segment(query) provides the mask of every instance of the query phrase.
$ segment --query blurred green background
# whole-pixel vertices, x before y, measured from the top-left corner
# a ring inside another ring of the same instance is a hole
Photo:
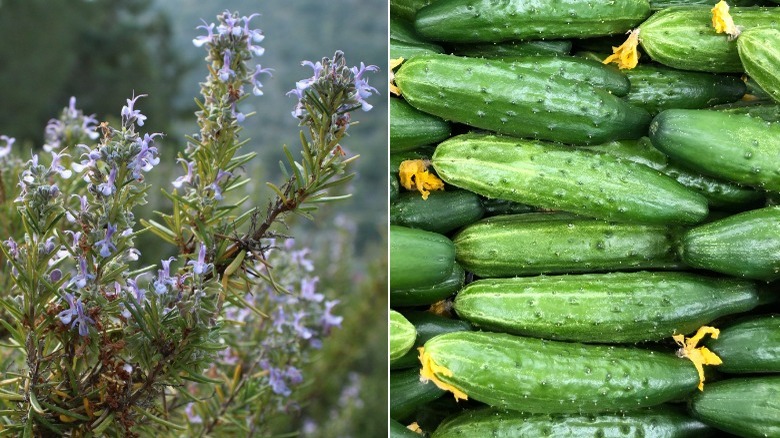
[[[170,189],[170,183],[182,170],[174,165],[174,156],[185,147],[185,135],[196,132],[194,99],[199,93],[198,83],[206,76],[205,51],[193,46],[192,39],[205,31],[195,29],[202,21],[216,22],[216,15],[226,9],[248,15],[258,12],[251,25],[264,31],[266,38],[260,45],[267,50],[257,61],[264,67],[274,68],[273,77],[263,81],[265,96],[248,98],[241,110],[258,113],[245,121],[242,138],[252,138],[246,147],[259,155],[245,171],[255,180],[250,189],[255,205],[265,205],[270,194],[263,182],[280,182],[279,165],[283,143],[295,150],[299,147],[297,120],[290,115],[296,99],[285,95],[301,79],[312,76],[311,68],[300,66],[302,60],[317,61],[342,49],[349,65],[376,64],[381,70],[368,78],[380,95],[371,97],[372,112],[355,111],[352,119],[360,121],[343,144],[348,153],[362,156],[353,168],[358,173],[348,189],[354,197],[320,211],[315,222],[296,220],[290,233],[300,242],[312,248],[321,280],[320,287],[331,298],[340,299],[339,313],[345,317],[343,328],[332,335],[308,372],[309,384],[300,391],[301,412],[292,418],[280,417],[276,430],[312,436],[385,436],[387,406],[386,324],[387,118],[387,0],[233,0],[229,1],[161,0],[0,0],[0,111],[0,133],[18,138],[15,148],[25,157],[42,146],[43,129],[49,119],[58,117],[70,96],[77,96],[77,107],[101,120],[117,121],[121,107],[132,93],[150,95],[136,106],[149,117],[145,129],[166,134],[156,143],[161,153],[161,165],[148,177],[156,186]],[[151,254],[149,264],[171,249],[162,248],[149,236],[138,243],[142,253]],[[148,206],[136,216],[151,218],[154,210],[167,210],[168,203],[154,189]]]

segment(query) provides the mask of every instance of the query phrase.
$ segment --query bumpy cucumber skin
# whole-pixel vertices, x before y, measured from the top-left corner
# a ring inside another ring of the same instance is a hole
[[[481,219],[484,214],[484,210],[479,196],[472,192],[454,189],[456,190],[437,191],[431,192],[427,200],[422,199],[419,193],[403,193],[391,207],[390,212],[390,223],[445,234]]]
[[[452,273],[454,263],[454,245],[448,238],[436,233],[399,226],[390,225],[390,290],[431,286],[444,280]]]
[[[580,38],[623,33],[639,24],[651,14],[648,0],[619,0],[612,2],[590,2],[582,0],[561,0],[554,2],[547,2],[516,0],[440,0],[419,10],[415,18],[415,27],[421,35],[432,40],[455,42],[496,42],[529,39],[557,39],[573,37]]]
[[[500,44],[491,43],[485,44],[469,44],[459,45],[452,48],[452,52],[460,56],[495,58],[525,56],[568,55],[572,47],[572,42],[567,40],[551,40],[547,41],[512,41]]]
[[[417,110],[400,98],[390,97],[390,149],[391,153],[414,149],[421,146],[436,143],[449,137],[452,129],[449,124],[440,118]]]
[[[482,197],[481,200],[485,212],[485,216],[505,215],[527,213],[535,211],[536,210],[532,207],[512,201],[493,198],[488,198]]]
[[[418,407],[431,402],[444,395],[445,391],[441,390],[432,382],[428,382],[424,383],[420,381],[419,373],[419,369],[410,369],[408,370],[394,371],[390,373],[389,385],[390,393],[390,418],[400,421],[407,419]]]
[[[668,177],[646,166],[608,155],[516,138],[475,134],[466,134],[451,138],[438,146],[432,158],[433,166],[440,178],[449,184],[486,196],[510,200],[540,208],[566,211],[601,219],[632,222],[664,224],[694,224],[704,219],[708,212],[707,202],[705,198]]]
[[[765,91],[777,102],[780,102],[780,71],[778,67],[780,63],[780,29],[774,28],[754,28],[746,31],[739,36],[737,43],[739,55],[746,72]]]
[[[557,75],[562,78],[587,83],[594,87],[604,89],[616,96],[626,96],[629,92],[631,85],[626,75],[619,70],[596,61],[579,57],[567,56],[526,56],[522,57],[502,57],[501,59],[518,67],[530,69],[553,76]]]
[[[710,270],[738,277],[769,281],[780,278],[780,207],[768,207],[738,214],[694,228],[685,233],[681,241],[681,256],[684,262],[691,267]]]
[[[644,108],[654,115],[666,109],[676,108],[681,109],[698,109],[720,104],[730,103],[738,100],[745,94],[746,88],[745,83],[737,76],[722,75],[700,72],[683,71],[655,65],[639,65],[633,69],[625,70],[625,75],[629,78],[631,90],[624,98],[634,105]]]
[[[389,331],[390,335],[389,348],[389,355],[390,363],[405,355],[411,348],[414,344],[417,335],[415,328],[403,315],[396,311],[391,309],[389,316]]]
[[[677,234],[676,230],[661,226],[611,223],[557,214],[530,213],[528,214],[491,217],[466,227],[453,238],[458,262],[467,270],[481,277],[504,277],[546,274],[673,268],[682,266],[675,253]]]
[[[638,138],[645,134],[651,117],[645,110],[633,106],[604,90],[596,89],[587,84],[563,79],[557,74],[551,75],[513,65],[502,61],[441,55],[421,55],[405,62],[395,74],[395,81],[407,101],[414,107],[447,120],[510,135],[576,144],[595,144],[619,139]]]
[[[745,114],[763,120],[767,122],[776,123],[780,122],[780,104],[763,103],[741,104],[738,102],[733,104],[717,106],[712,108],[711,109],[726,113],[737,114]]]
[[[400,195],[400,184],[397,175],[391,173],[389,176],[390,191],[389,195],[389,199],[391,203],[396,201]]]
[[[707,346],[722,359],[723,363],[717,370],[726,373],[780,373],[780,315],[764,315],[743,320],[721,329],[718,339],[708,339]]]
[[[393,16],[391,16],[389,22],[389,37],[395,40],[402,42],[425,45],[426,44],[430,44],[429,40],[418,35],[412,22]]]
[[[755,285],[749,281],[724,278],[713,278],[678,272],[637,272],[512,278],[478,280],[467,285],[456,297],[454,308],[460,317],[484,329],[555,340],[606,343],[627,343],[662,340],[676,334],[688,334],[719,317],[751,310],[759,303]]]
[[[721,0],[649,0],[650,4],[652,10],[659,10],[671,7],[678,6],[705,5],[713,6]],[[730,7],[740,6],[738,7],[761,5],[762,2],[758,0],[731,0],[728,2]]]
[[[734,378],[708,384],[703,391],[695,394],[689,405],[692,415],[705,423],[722,430],[743,437],[780,437],[780,375],[770,377]]]
[[[434,45],[424,45],[399,41],[391,38],[389,43],[390,47],[390,59],[397,59],[399,58],[408,59],[412,57],[424,54],[439,53],[443,53],[444,49],[440,46]]]
[[[772,191],[780,191],[780,156],[777,152],[780,148],[780,124],[772,124],[751,116],[742,114],[733,114],[704,110],[679,110],[674,109],[661,112],[651,123],[649,136],[654,146],[682,165],[689,168],[717,178],[766,189]]]
[[[437,373],[437,378],[463,391],[470,398],[498,408],[533,413],[585,413],[612,412],[652,406],[683,397],[695,390],[699,381],[696,369],[690,361],[672,355],[632,348],[550,341],[498,333],[480,332],[457,332],[434,337],[425,344],[425,351],[433,362],[450,370],[452,377]]]
[[[731,211],[743,211],[751,207],[757,207],[764,201],[765,197],[763,193],[752,188],[738,185],[694,172],[670,162],[667,156],[655,148],[646,136],[639,140],[627,140],[586,147],[587,149],[612,155],[648,166],[674,179],[681,184],[699,193],[707,199],[710,208]]]
[[[402,424],[396,420],[390,418],[389,434],[390,438],[420,438],[420,435],[412,431]]]
[[[414,18],[418,10],[436,1],[437,0],[390,0],[390,14],[391,16],[400,18],[411,22]]]
[[[417,311],[404,312],[405,317],[414,325],[417,332],[417,337],[415,341],[415,346],[419,347],[433,337],[444,333],[448,333],[460,331],[467,331],[472,329],[471,324],[467,321],[442,317],[429,312]],[[411,368],[415,367],[419,368],[420,364],[418,357],[419,353],[416,349],[412,349],[406,355],[391,363],[390,368],[395,369]]]
[[[452,270],[450,274],[442,281],[429,286],[421,287],[415,287],[407,289],[391,289],[390,294],[391,307],[405,307],[425,305],[429,305],[448,298],[463,287],[465,279],[465,272],[459,264],[453,263]]]
[[[709,7],[700,6],[666,8],[656,13],[641,25],[639,39],[642,47],[653,60],[668,66],[682,70],[705,71],[726,73],[730,72],[737,73],[744,71],[738,52],[736,41],[729,41],[729,37],[723,33],[719,34],[714,31],[712,25],[712,14]],[[731,8],[730,13],[736,25],[746,28],[761,26],[779,27],[780,23],[780,12],[775,8],[756,8]]]
[[[488,408],[470,410],[446,420],[436,430],[430,438],[463,438],[482,437],[503,438],[530,437],[589,437],[612,438],[639,437],[666,438],[699,438],[713,435],[713,429],[703,423],[688,416],[669,406],[661,406],[617,414],[584,415],[580,414],[560,415],[532,414]]]

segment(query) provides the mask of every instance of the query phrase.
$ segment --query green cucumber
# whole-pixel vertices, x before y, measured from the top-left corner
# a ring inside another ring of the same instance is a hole
[[[444,391],[440,389],[432,382],[422,382],[420,379],[419,369],[411,369],[407,370],[395,371],[390,373],[389,383],[390,395],[390,418],[400,421],[404,421],[410,417],[418,407],[433,401],[444,395]]]
[[[634,437],[699,438],[711,435],[713,431],[710,427],[670,406],[663,405],[658,407],[631,411],[627,413],[591,415],[575,414],[564,415],[532,414],[488,408],[470,410],[446,420],[436,430],[430,438],[454,438],[477,437],[507,438],[524,437],[586,437],[615,438]]]
[[[739,76],[721,75],[703,72],[684,71],[656,65],[639,65],[633,69],[623,71],[630,81],[631,90],[624,98],[634,105],[644,108],[654,115],[666,109],[674,108],[685,109],[697,109],[737,101],[745,94],[746,86]]]
[[[721,329],[718,339],[707,339],[707,347],[720,357],[723,363],[717,370],[726,373],[780,373],[780,314],[756,316],[741,320]]]
[[[409,150],[390,154],[390,173],[398,176],[400,164],[404,161],[409,160],[420,160],[429,161],[435,149],[435,146],[424,146],[413,150]]]
[[[390,189],[389,198],[391,203],[396,201],[400,195],[399,190],[400,192],[400,185],[397,174],[392,174],[392,172],[389,176],[389,181]]]
[[[453,47],[452,51],[455,55],[473,57],[496,58],[527,56],[560,55],[568,55],[572,46],[572,42],[567,40],[546,40],[544,41],[513,41],[497,44],[496,43],[460,45]]]
[[[424,44],[404,42],[391,38],[389,43],[390,47],[390,59],[397,59],[399,58],[408,59],[412,57],[424,54],[439,53],[443,53],[444,49],[440,46],[432,44]]]
[[[390,223],[445,234],[481,219],[484,214],[484,210],[479,196],[471,191],[457,190],[437,191],[431,192],[427,200],[422,199],[419,193],[403,193],[391,207],[390,212]]]
[[[506,56],[501,58],[504,62],[510,62],[517,67],[531,69],[537,72],[549,75],[551,77],[558,76],[562,78],[586,83],[594,87],[604,89],[616,96],[624,96],[629,93],[631,85],[625,74],[618,69],[594,60],[570,56],[530,56],[512,57]]]
[[[685,233],[682,239],[680,251],[682,259],[691,267],[709,270],[739,277],[768,281],[780,278],[780,207],[767,207],[738,214],[694,228]]]
[[[414,18],[418,10],[436,1],[437,0],[390,0],[390,16],[396,17],[410,21],[414,20]]]
[[[393,16],[391,16],[389,20],[389,37],[397,41],[421,45],[430,44],[429,40],[419,35],[416,31],[412,22]]]
[[[414,344],[417,334],[414,326],[401,314],[391,308],[389,316],[389,345],[389,359],[391,363],[403,356],[411,349]]]
[[[440,334],[461,331],[467,331],[472,329],[471,324],[466,321],[442,317],[430,312],[416,311],[411,311],[403,313],[407,320],[413,324],[417,332],[417,337],[415,341],[415,347],[420,347],[430,339]],[[419,354],[416,348],[413,349],[390,365],[391,369],[398,369],[415,367],[419,368],[420,363],[418,358]]]
[[[723,278],[713,278],[678,272],[637,272],[633,273],[616,273],[486,279],[472,282],[459,292],[455,300],[454,309],[460,317],[483,329],[548,339],[603,343],[627,343],[662,340],[676,334],[688,334],[722,316],[748,311],[758,305],[758,296],[755,285],[751,281]]]
[[[389,270],[390,278],[390,290],[405,289],[430,286],[442,281],[452,274],[454,262],[454,244],[446,237],[436,233],[399,226],[390,225],[390,266]]]
[[[390,418],[389,435],[390,438],[420,438],[420,435],[412,431],[402,424],[396,420]]]
[[[434,337],[425,344],[423,359],[451,372],[447,373],[440,369],[432,372],[437,379],[463,392],[470,398],[498,408],[533,413],[590,413],[622,411],[652,406],[684,397],[697,389],[699,379],[696,369],[688,359],[681,359],[674,355],[633,348],[551,341],[499,333],[479,332],[455,332]]]
[[[650,118],[646,111],[631,105],[606,91],[578,82],[562,79],[559,74],[547,74],[501,61],[443,55],[421,55],[406,61],[395,74],[395,81],[407,102],[420,110],[448,120],[467,124],[471,126],[520,137],[529,137],[575,144],[599,143],[623,138],[638,138],[645,134]]]
[[[716,33],[712,25],[712,14],[710,8],[705,6],[685,6],[667,8],[657,12],[641,25],[639,38],[642,48],[655,61],[668,66],[682,70],[704,71],[725,73],[730,72],[738,73],[744,71],[738,52],[737,43],[724,33]],[[736,25],[746,29],[761,26],[777,27],[780,23],[780,10],[773,8],[748,7],[740,8],[730,8],[730,13]]]
[[[481,197],[481,201],[484,209],[484,216],[490,216],[503,215],[527,213],[535,211],[536,210],[532,207],[512,201],[494,198]]]
[[[729,210],[745,210],[746,208],[758,206],[765,198],[763,193],[755,189],[716,179],[687,169],[670,162],[667,156],[653,147],[648,138],[644,137],[636,142],[632,140],[611,142],[602,145],[588,146],[587,149],[612,155],[648,166],[674,179],[679,183],[703,195],[707,200],[710,208]]]
[[[696,394],[692,399],[689,406],[693,416],[705,423],[724,431],[743,437],[780,437],[780,375],[771,377],[734,378],[710,384],[706,386],[704,391]]]
[[[738,103],[717,106],[710,109],[733,114],[746,114],[758,118],[767,122],[777,123],[780,122],[780,104],[776,104],[763,102],[747,102],[743,103],[737,102]]]
[[[759,28],[748,29],[740,35],[737,41],[739,55],[746,72],[765,91],[777,102],[780,102],[780,72],[777,67],[780,63],[780,28]]]
[[[616,0],[609,2],[595,2],[584,0],[563,0],[555,2],[531,2],[519,0],[496,1],[492,0],[440,0],[419,10],[415,18],[415,27],[420,35],[433,40],[455,42],[498,42],[511,40],[578,38],[623,33],[639,24],[651,14],[648,0]]]
[[[721,0],[649,0],[651,9],[656,10],[664,9],[669,7],[678,6],[705,5],[713,6]],[[760,5],[763,3],[759,0],[728,0],[729,6],[733,7],[737,6],[739,7]]]
[[[417,110],[402,99],[390,97],[390,152],[394,153],[417,148],[421,146],[436,143],[449,137],[451,130],[449,123],[435,116]]]
[[[764,188],[773,191],[780,191],[780,156],[777,152],[780,148],[780,124],[774,124],[743,114],[733,114],[703,110],[682,110],[672,109],[661,112],[652,122],[649,136],[654,146],[669,156],[681,165],[714,177],[742,184]]]
[[[461,266],[457,263],[453,263],[452,269],[449,275],[443,280],[439,282],[428,286],[407,288],[408,289],[401,288],[391,289],[390,294],[391,307],[403,307],[429,305],[445,299],[451,296],[463,287],[465,279],[465,272]]]
[[[467,134],[451,138],[438,146],[432,158],[433,165],[439,177],[447,183],[485,196],[510,200],[545,209],[561,210],[601,219],[634,222],[666,224],[694,224],[704,219],[708,211],[706,199],[670,178],[646,166],[609,155],[528,140],[489,135]]]
[[[566,214],[528,213],[529,214],[490,217],[467,227],[454,237],[458,262],[465,269],[481,277],[504,277],[546,274],[674,268],[682,265],[675,254],[677,231],[666,227],[635,224],[621,224],[574,217]]]

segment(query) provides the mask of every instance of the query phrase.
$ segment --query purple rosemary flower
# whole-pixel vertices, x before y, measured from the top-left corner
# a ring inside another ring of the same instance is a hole
[[[325,301],[325,311],[321,317],[322,331],[328,334],[333,327],[340,327],[344,317],[336,316],[331,313],[334,306],[338,304],[340,300],[335,300],[331,301]]]
[[[10,237],[6,240],[2,242],[8,247],[9,254],[15,259],[19,257],[19,250],[18,245],[15,240],[11,237]]]
[[[55,269],[51,271],[49,275],[49,279],[50,281],[55,283],[61,280],[62,276],[62,271],[59,269]]]
[[[98,185],[97,189],[103,196],[108,197],[112,195],[116,189],[115,185],[115,181],[117,174],[117,170],[116,166],[112,166],[112,167],[109,173],[107,181]]]
[[[146,298],[145,299],[146,290],[138,287],[137,281],[140,275],[133,279],[129,278],[126,280],[128,287],[129,291],[138,303],[140,304],[144,302]]]
[[[272,325],[273,329],[278,333],[283,333],[283,329],[286,323],[286,317],[283,306],[279,305],[272,319],[273,320]]]
[[[111,223],[108,223],[107,226],[104,239],[95,242],[95,246],[99,249],[99,253],[101,257],[106,258],[110,256],[112,252],[118,250],[114,244],[111,240],[113,235],[117,229],[116,225],[112,225]]]
[[[223,55],[223,66],[218,70],[217,74],[219,78],[222,82],[226,82],[233,76],[235,76],[235,71],[230,68],[231,62],[231,57],[232,53],[229,49],[225,49]]]
[[[291,365],[287,367],[285,372],[285,376],[292,385],[297,385],[303,382],[303,376],[299,369]]]
[[[188,419],[191,424],[202,424],[203,422],[202,418],[198,414],[194,412],[194,404],[195,403],[191,402],[186,405],[185,410],[186,416],[187,414]]]
[[[313,278],[305,278],[301,280],[301,297],[302,299],[314,302],[322,302],[324,298],[323,294],[316,293],[316,285],[319,279],[317,276]]]
[[[378,92],[375,88],[368,85],[368,81],[362,77],[368,71],[374,72],[378,71],[378,67],[375,65],[366,66],[362,61],[360,64],[360,68],[356,67],[352,67],[352,71],[354,75],[357,101],[361,104],[363,111],[369,111],[373,106],[369,104],[365,99],[369,97],[373,94],[378,94]]]
[[[303,311],[298,311],[294,315],[293,327],[297,334],[300,338],[305,340],[310,339],[313,335],[312,331],[305,326],[303,319],[307,314]]]
[[[140,145],[140,150],[134,158],[130,165],[133,177],[137,180],[142,180],[143,178],[140,172],[147,172],[149,171],[160,162],[157,148],[149,145],[153,142],[154,137],[161,136],[163,135],[160,133],[154,133],[150,135],[148,133],[144,135],[143,139],[138,140],[138,144]]]
[[[207,187],[214,191],[214,198],[217,200],[223,200],[222,189],[219,184],[222,179],[226,177],[232,177],[232,173],[220,169],[213,183]]]
[[[172,185],[177,188],[181,188],[184,183],[189,185],[193,184],[194,178],[193,170],[194,162],[192,161],[187,161],[181,158],[180,157],[177,161],[186,163],[187,169],[187,174],[183,176],[178,177],[177,179],[173,181]]]
[[[91,318],[85,315],[83,305],[80,299],[74,300],[73,294],[65,293],[65,299],[70,307],[62,311],[58,314],[58,317],[62,323],[66,325],[71,324],[71,329],[78,325],[79,335],[83,337],[88,335],[89,331],[89,324],[94,324],[95,321]]]
[[[242,17],[244,24],[244,33],[247,37],[247,49],[255,56],[260,56],[264,54],[265,48],[252,44],[253,42],[258,43],[262,42],[265,38],[263,32],[258,29],[249,29],[249,23],[252,18],[261,14],[253,14],[248,17]]]
[[[207,24],[205,20],[201,20],[204,24],[204,25],[196,27],[196,29],[203,29],[207,31],[207,35],[203,36],[199,36],[193,39],[193,43],[196,47],[200,47],[207,43],[211,43],[214,36],[213,31],[214,27],[214,23]]]
[[[243,30],[239,24],[240,20],[238,17],[234,17],[231,11],[225,10],[221,16],[223,23],[218,26],[217,30],[220,36],[231,36],[237,37],[241,36]]]
[[[135,96],[130,99],[126,99],[127,105],[123,106],[121,110],[121,114],[123,126],[129,127],[133,123],[137,123],[139,127],[144,125],[144,121],[148,118],[145,115],[141,114],[140,110],[135,110],[134,105],[137,99],[141,97],[146,97],[146,94],[140,94],[142,95]]]
[[[5,146],[0,147],[0,158],[4,158],[10,154],[12,146],[15,141],[15,138],[9,137],[5,135],[0,135],[0,142],[4,142]]]
[[[52,157],[52,162],[50,167],[50,171],[59,174],[62,178],[67,179],[72,175],[72,172],[61,165],[60,161],[62,156],[69,156],[66,154],[60,154],[55,151],[51,151]]]
[[[88,270],[86,258],[83,256],[78,256],[78,274],[72,278],[70,284],[75,285],[77,289],[81,289],[86,286],[87,282],[95,278],[94,274],[90,274]]]
[[[262,87],[263,86],[258,77],[262,74],[268,74],[271,78],[273,69],[267,68],[262,68],[260,64],[256,64],[255,71],[251,76],[250,81],[253,86],[253,94],[257,96],[263,95]]]
[[[168,292],[168,287],[177,285],[175,279],[170,276],[170,263],[175,260],[175,257],[171,257],[161,261],[162,265],[162,269],[158,270],[158,275],[157,279],[153,283],[155,294],[162,295]]]
[[[199,275],[205,274],[210,270],[211,264],[207,264],[205,261],[206,255],[206,248],[205,244],[201,244],[199,251],[198,257],[197,261],[191,259],[186,265],[192,265],[194,274]]]
[[[279,395],[286,397],[290,395],[291,391],[287,385],[284,377],[284,373],[279,369],[274,367],[270,367],[269,372],[269,382],[271,386],[273,392]]]

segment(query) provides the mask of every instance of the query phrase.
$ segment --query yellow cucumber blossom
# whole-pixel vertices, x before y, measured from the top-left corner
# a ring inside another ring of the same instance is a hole
[[[392,94],[399,96],[401,95],[400,89],[396,85],[394,81],[394,69],[402,64],[405,58],[399,57],[399,58],[390,60],[390,74],[389,72],[390,78],[389,89]]]
[[[427,200],[431,190],[444,190],[444,184],[436,175],[429,173],[426,161],[417,159],[419,160],[406,160],[401,163],[399,167],[399,177],[401,185],[408,190],[417,190],[421,193],[424,200]]]
[[[703,392],[705,378],[703,370],[703,365],[718,365],[722,364],[722,360],[714,353],[705,347],[697,347],[697,345],[706,334],[710,334],[713,339],[717,339],[719,335],[719,330],[713,327],[705,326],[701,326],[694,336],[686,340],[683,334],[673,335],[674,341],[681,347],[677,352],[677,356],[691,360],[696,368],[700,379],[698,389]]]
[[[421,380],[424,382],[431,381],[438,387],[443,390],[452,392],[456,400],[462,399],[464,400],[468,400],[468,396],[462,391],[447,383],[440,380],[437,376],[437,374],[447,377],[451,377],[453,375],[452,371],[445,367],[435,363],[428,353],[426,353],[424,347],[418,347],[419,359],[422,365],[422,368],[420,372]]]
[[[411,430],[411,431],[421,435],[424,433],[420,427],[417,422],[414,422],[407,426],[407,429]]]
[[[722,0],[711,9],[712,15],[712,25],[717,33],[725,33],[729,36],[729,40],[733,40],[738,37],[741,32],[741,28],[737,27],[729,13],[729,7],[726,1]]]
[[[616,63],[620,69],[632,69],[637,66],[640,55],[637,50],[639,42],[639,35],[640,29],[638,28],[629,32],[629,35],[626,41],[618,47],[613,47],[613,54],[603,60],[603,64]]]

